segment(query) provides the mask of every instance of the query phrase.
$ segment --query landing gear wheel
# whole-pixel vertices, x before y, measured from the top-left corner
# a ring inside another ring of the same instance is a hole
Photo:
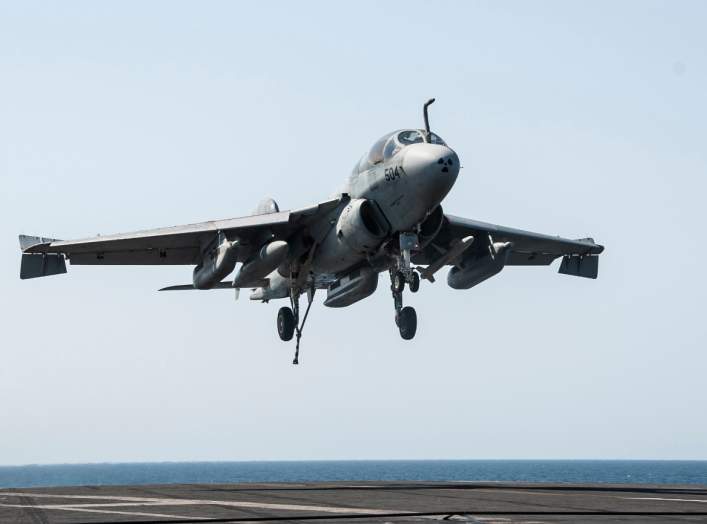
[[[410,291],[414,293],[418,291],[419,290],[420,282],[420,278],[417,272],[413,272],[410,279],[409,283],[409,287]]]
[[[405,277],[401,271],[396,271],[393,277],[392,281],[393,293],[402,293],[404,289],[405,285]]]
[[[415,308],[407,306],[400,310],[397,316],[396,321],[398,325],[401,337],[406,340],[410,340],[415,336],[417,325],[417,318]]]
[[[279,337],[284,341],[292,340],[295,329],[295,318],[292,309],[288,307],[281,307],[278,312],[277,319],[277,328]]]

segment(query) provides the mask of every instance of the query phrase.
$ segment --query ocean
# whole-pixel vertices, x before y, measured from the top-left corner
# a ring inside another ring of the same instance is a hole
[[[567,460],[393,460],[389,461],[365,460],[361,461],[296,461],[120,463],[0,466],[0,487],[74,486],[79,485],[121,485],[185,483],[287,482],[401,480],[424,481],[507,481],[573,483],[636,483],[707,484],[707,461],[661,461],[645,460],[623,461]]]

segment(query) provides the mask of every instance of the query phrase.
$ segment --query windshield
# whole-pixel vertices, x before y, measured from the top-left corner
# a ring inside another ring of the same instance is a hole
[[[391,158],[406,146],[417,143],[424,143],[424,136],[417,130],[402,130],[404,131],[397,132],[391,135],[384,147],[383,154],[385,161]]]
[[[379,163],[383,161],[384,157],[384,148],[387,142],[392,135],[389,133],[377,140],[371,148],[368,155],[368,161],[369,165],[374,165]]]
[[[408,130],[399,132],[398,137],[399,142],[404,145],[409,145],[415,143],[420,143],[424,141],[422,134],[416,130]]]
[[[391,158],[404,148],[409,145],[428,142],[433,144],[446,145],[443,139],[434,133],[430,133],[428,141],[424,130],[407,129],[409,130],[399,130],[385,135],[375,142],[367,154],[361,160],[354,169],[354,171],[363,172],[376,165]]]
[[[430,132],[430,138],[429,142],[433,144],[443,145],[447,145],[443,139],[434,133]]]

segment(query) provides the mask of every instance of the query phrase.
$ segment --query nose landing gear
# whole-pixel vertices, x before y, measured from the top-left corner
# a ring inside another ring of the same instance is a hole
[[[400,256],[397,263],[397,267],[390,270],[391,284],[391,290],[393,295],[396,314],[395,315],[395,320],[400,332],[401,337],[406,340],[410,340],[415,336],[417,327],[417,318],[416,311],[410,306],[403,307],[403,303],[402,294],[407,283],[411,292],[415,293],[419,290],[420,282],[420,276],[411,266],[411,255],[413,250],[419,249],[419,240],[417,234],[409,232],[407,233],[401,233],[399,238]]]
[[[415,309],[410,306],[405,306],[397,313],[396,322],[398,326],[401,337],[406,340],[410,340],[415,336],[417,327],[417,317]]]
[[[395,322],[399,329],[401,337],[406,340],[410,340],[415,336],[417,327],[417,318],[416,311],[410,306],[403,307],[403,303],[402,294],[407,283],[411,292],[415,293],[419,290],[420,282],[420,276],[411,266],[411,255],[413,250],[419,249],[419,240],[416,233],[409,232],[407,233],[401,233],[399,238],[400,256],[397,263],[397,267],[390,269],[391,285],[391,290],[393,295],[396,314],[395,315]]]
[[[406,340],[410,340],[415,336],[417,327],[417,317],[415,309],[410,306],[403,307],[403,299],[402,294],[404,287],[405,281],[401,271],[390,269],[391,283],[391,289],[394,301],[395,311],[395,321],[400,333],[401,337]],[[414,281],[410,281],[410,291],[419,289],[419,275],[414,289],[413,287]],[[417,273],[411,273],[417,277]]]
[[[418,273],[416,272],[412,272],[409,282],[409,288],[411,292],[415,293],[419,290],[420,282],[420,277]]]

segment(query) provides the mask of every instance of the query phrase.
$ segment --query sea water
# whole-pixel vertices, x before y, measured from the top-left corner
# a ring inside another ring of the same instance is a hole
[[[636,483],[707,484],[707,461],[661,461],[643,460],[621,461],[567,460],[394,460],[388,461],[367,460],[363,461],[298,461],[228,462],[122,463],[0,466],[0,487],[161,484],[170,483],[301,482],[336,481],[394,481],[399,480],[422,481],[507,481],[573,483]]]

